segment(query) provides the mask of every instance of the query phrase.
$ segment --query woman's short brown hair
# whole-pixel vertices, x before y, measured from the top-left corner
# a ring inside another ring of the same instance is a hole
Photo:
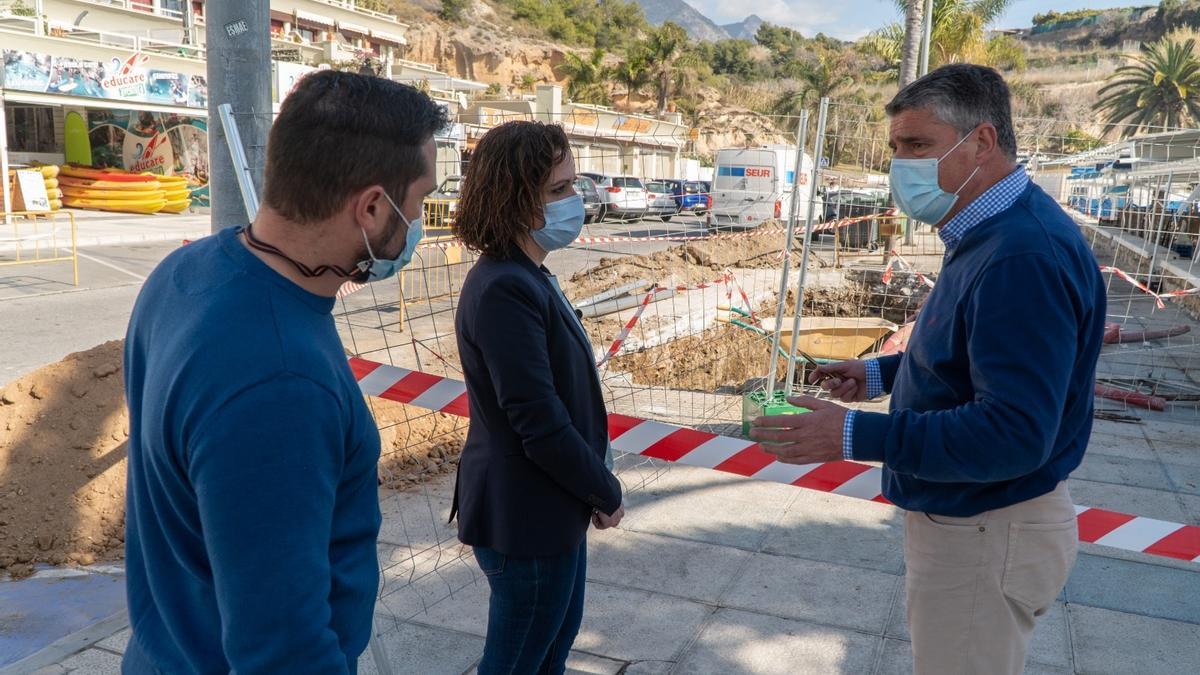
[[[485,134],[472,155],[464,178],[454,225],[455,234],[470,249],[498,258],[508,258],[522,235],[542,216],[544,204],[542,191],[555,165],[570,152],[569,140],[560,125],[529,121],[510,121],[494,128]]]

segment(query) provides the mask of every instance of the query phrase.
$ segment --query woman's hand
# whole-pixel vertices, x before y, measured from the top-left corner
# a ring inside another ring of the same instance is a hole
[[[606,515],[598,511],[594,512],[592,518],[593,524],[597,530],[603,530],[617,527],[621,521],[624,515],[623,503],[612,515]]]

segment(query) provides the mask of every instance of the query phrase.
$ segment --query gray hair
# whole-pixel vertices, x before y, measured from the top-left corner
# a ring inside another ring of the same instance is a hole
[[[939,120],[955,128],[962,137],[984,122],[989,122],[996,128],[998,145],[1011,160],[1016,158],[1017,147],[1011,114],[1010,92],[1002,76],[992,68],[971,64],[951,64],[939,68],[904,87],[887,105],[885,110],[889,117],[906,110],[919,109],[929,110]]]

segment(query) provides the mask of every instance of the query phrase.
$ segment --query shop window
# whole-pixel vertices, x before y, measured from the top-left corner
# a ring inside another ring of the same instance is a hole
[[[7,119],[7,144],[10,152],[47,153],[57,153],[55,137],[53,108],[40,106],[6,105],[5,112]]]

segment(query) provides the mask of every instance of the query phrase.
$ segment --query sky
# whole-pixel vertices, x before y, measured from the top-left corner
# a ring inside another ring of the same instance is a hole
[[[875,29],[903,19],[893,0],[840,0],[836,3],[825,0],[752,0],[748,3],[732,2],[728,0],[685,0],[718,24],[734,23],[743,20],[748,12],[755,13],[767,21],[799,29],[804,35],[812,35],[818,32],[848,40],[860,38]],[[1009,9],[993,27],[1000,28],[1030,27],[1033,15],[1053,9],[1060,12],[1083,8],[1101,9],[1115,7],[1157,5],[1156,1],[1104,0],[1014,0]]]

